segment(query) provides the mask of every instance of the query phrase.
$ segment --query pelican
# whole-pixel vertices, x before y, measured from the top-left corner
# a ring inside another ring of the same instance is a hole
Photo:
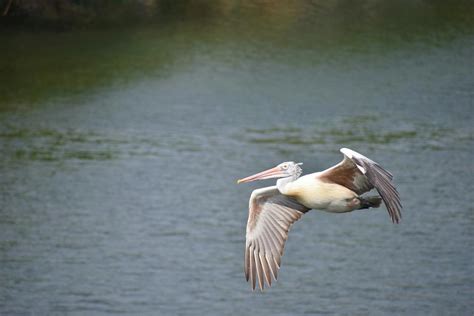
[[[257,278],[260,290],[264,289],[266,283],[270,287],[272,283],[272,278],[276,280],[289,230],[292,224],[300,219],[302,215],[312,209],[316,209],[334,213],[343,213],[361,209],[378,208],[383,200],[393,223],[398,223],[401,218],[401,212],[402,207],[398,192],[392,183],[392,174],[370,159],[348,148],[341,148],[341,152],[344,156],[343,160],[338,164],[323,171],[309,174],[299,177],[302,173],[301,164],[291,161],[281,163],[275,167],[239,180],[236,183],[244,183],[262,179],[278,178],[276,185],[253,190],[249,202],[249,212],[246,230],[246,237],[244,270],[247,282],[250,280],[252,288],[255,291]],[[375,188],[380,196],[360,196]]]

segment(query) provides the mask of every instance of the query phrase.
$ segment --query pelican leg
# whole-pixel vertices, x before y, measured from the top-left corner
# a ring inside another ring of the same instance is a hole
[[[358,197],[353,200],[358,200],[358,202],[360,206],[358,209],[362,209],[377,208],[379,207],[382,201],[382,198],[378,196],[362,197]]]

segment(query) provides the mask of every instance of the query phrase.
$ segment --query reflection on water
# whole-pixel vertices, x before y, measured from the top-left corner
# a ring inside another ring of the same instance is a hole
[[[261,315],[344,314],[472,314],[474,231],[472,186],[473,110],[473,7],[469,2],[425,1],[364,1],[355,5],[352,1],[223,1],[144,1],[151,6],[141,23],[126,26],[96,25],[34,28],[6,25],[0,31],[0,139],[0,314],[177,314],[228,315],[257,313]],[[243,275],[243,251],[248,198],[252,189],[272,182],[236,186],[235,179],[288,160],[304,161],[304,172],[319,171],[340,161],[339,148],[347,146],[366,154],[393,172],[405,207],[401,225],[392,225],[384,209],[335,215],[312,211],[292,228],[278,282],[267,293],[251,293]]]
[[[390,53],[412,44],[415,51],[418,44],[427,44],[435,47],[462,35],[469,35],[474,23],[471,18],[474,10],[469,1],[459,1],[455,4],[440,1],[422,2],[403,1],[394,3],[379,1],[363,1],[363,5],[349,1],[293,1],[273,2],[247,1],[236,3],[226,0],[214,1],[185,1],[179,4],[167,1],[147,1],[142,5],[149,6],[144,12],[153,13],[142,18],[146,23],[141,26],[127,26],[90,31],[80,29],[73,32],[38,30],[34,32],[7,26],[0,33],[0,39],[6,49],[0,51],[0,78],[3,83],[0,87],[0,109],[13,106],[28,106],[49,96],[80,93],[84,90],[97,89],[107,85],[127,82],[144,76],[165,77],[193,62],[197,56],[220,59],[238,68],[242,66],[242,61],[255,54],[282,63],[306,66],[318,64],[338,63],[331,56],[340,55],[344,58],[353,58],[354,54],[364,53],[375,59],[379,54]]]
[[[378,123],[384,119],[373,116],[354,116],[340,120],[325,122],[325,126],[315,126],[311,128],[293,128],[289,127],[281,128],[257,129],[251,128],[247,129],[249,142],[260,144],[277,144],[287,147],[287,145],[299,145],[306,147],[313,145],[334,144],[344,144],[356,146],[366,143],[381,145],[389,145],[394,146],[398,143],[405,143],[409,142],[417,146],[420,150],[424,149],[439,150],[450,150],[457,147],[461,147],[468,149],[471,144],[473,139],[472,130],[468,129],[464,129],[443,128],[437,125],[431,124],[405,124],[404,129],[397,128],[396,126],[394,131],[388,128],[382,129]]]
[[[58,161],[71,159],[88,160],[104,160],[124,158],[131,156],[159,156],[162,151],[171,149],[179,152],[184,151],[199,151],[200,147],[198,142],[190,138],[158,137],[148,138],[138,135],[117,134],[111,135],[102,135],[95,132],[84,132],[72,130],[63,131],[47,129],[32,130],[22,129],[18,130],[10,129],[0,135],[2,141],[3,159],[12,161],[19,160],[29,160]]]
[[[23,129],[7,128],[4,132],[0,132],[0,138],[2,145],[3,159],[11,161],[31,160],[50,161],[59,161],[72,159],[83,160],[97,160],[126,159],[134,156],[153,157],[158,157],[169,151],[184,152],[198,152],[203,150],[198,138],[190,136],[174,137],[170,135],[143,135],[126,133],[109,135],[75,130],[31,129]],[[271,127],[266,129],[246,128],[244,133],[239,133],[234,136],[237,141],[265,145],[275,145],[285,151],[297,151],[315,146],[322,150],[322,145],[343,144],[350,146],[357,146],[367,143],[375,145],[385,145],[396,146],[400,144],[410,143],[419,150],[451,150],[460,148],[468,150],[473,140],[472,130],[442,128],[432,124],[412,125],[404,129],[388,130],[379,129],[376,125],[370,123],[382,120],[374,116],[354,116],[340,120],[326,121],[327,126],[307,128],[285,127]]]

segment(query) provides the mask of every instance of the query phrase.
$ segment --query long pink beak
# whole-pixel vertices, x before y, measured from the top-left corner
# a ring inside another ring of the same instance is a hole
[[[277,167],[272,168],[253,175],[238,180],[237,183],[244,183],[253,181],[257,180],[261,180],[265,179],[283,177],[287,175],[277,166]]]

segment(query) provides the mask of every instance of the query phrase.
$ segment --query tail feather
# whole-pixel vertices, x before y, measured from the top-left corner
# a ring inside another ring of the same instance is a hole
[[[360,203],[360,208],[358,209],[376,208],[380,207],[382,200],[383,199],[379,196],[370,196],[366,197],[359,197]]]

